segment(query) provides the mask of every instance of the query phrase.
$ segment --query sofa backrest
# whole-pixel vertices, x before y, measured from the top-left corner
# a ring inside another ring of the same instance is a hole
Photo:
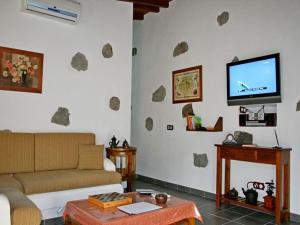
[[[55,170],[64,169],[72,169],[77,168],[78,160],[79,144],[95,144],[95,135],[91,133],[36,133],[35,136],[35,171]]]
[[[16,173],[21,172],[34,172],[34,134],[28,133],[2,133],[1,131],[0,136],[0,174]]]

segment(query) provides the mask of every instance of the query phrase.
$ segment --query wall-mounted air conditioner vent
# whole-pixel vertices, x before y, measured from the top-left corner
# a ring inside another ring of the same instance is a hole
[[[73,23],[78,23],[80,15],[80,3],[74,1],[68,0],[23,0],[24,2],[24,11],[30,13],[38,15],[42,15],[48,17],[54,18],[65,21]]]

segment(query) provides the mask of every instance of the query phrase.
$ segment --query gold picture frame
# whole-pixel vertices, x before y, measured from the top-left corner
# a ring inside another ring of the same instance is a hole
[[[173,92],[172,94],[173,100],[173,104],[179,103],[192,102],[202,101],[202,65],[198,65],[200,66],[196,66],[184,69],[178,70],[172,72],[172,87]]]
[[[10,48],[2,47],[0,45],[0,90],[16,91],[25,92],[42,93],[42,88],[43,66],[43,54],[39,53]]]

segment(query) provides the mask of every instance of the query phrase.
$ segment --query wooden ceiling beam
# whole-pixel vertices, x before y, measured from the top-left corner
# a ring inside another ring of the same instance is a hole
[[[160,9],[159,7],[152,6],[148,6],[140,4],[134,3],[134,12],[143,12],[145,13],[150,12],[157,13],[161,10]]]
[[[145,13],[135,12],[133,15],[133,19],[136,20],[144,20]]]
[[[169,0],[118,0],[121,1],[130,2],[140,4],[147,6],[151,6],[167,8],[169,7]]]

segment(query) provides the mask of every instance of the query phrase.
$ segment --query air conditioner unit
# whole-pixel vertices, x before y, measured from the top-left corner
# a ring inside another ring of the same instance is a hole
[[[70,0],[23,0],[24,11],[28,13],[45,16],[51,18],[57,19],[63,21],[73,23],[78,23],[80,15],[80,4],[81,3]]]

